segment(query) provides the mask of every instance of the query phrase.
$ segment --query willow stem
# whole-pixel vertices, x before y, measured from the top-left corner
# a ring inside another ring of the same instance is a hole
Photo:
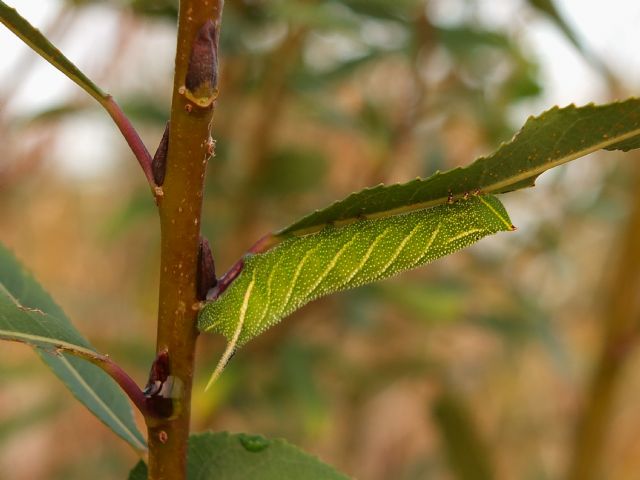
[[[157,353],[166,352],[170,373],[182,386],[180,397],[174,400],[173,414],[166,419],[148,422],[149,465],[148,480],[182,480],[186,478],[186,471],[190,418],[191,394],[193,383],[195,349],[198,332],[196,324],[200,301],[198,297],[198,255],[200,243],[200,226],[206,164],[211,154],[210,132],[215,103],[217,72],[217,45],[224,0],[182,0],[180,4],[174,81],[165,179],[162,187],[164,195],[159,207],[161,230],[161,257],[157,344]]]

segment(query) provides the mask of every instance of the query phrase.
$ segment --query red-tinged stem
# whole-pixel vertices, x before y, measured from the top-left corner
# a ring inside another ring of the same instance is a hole
[[[132,378],[115,362],[108,356],[83,347],[63,342],[47,342],[48,346],[60,354],[65,353],[85,360],[97,366],[107,373],[122,389],[136,407],[145,417],[153,414],[147,407],[146,399],[143,392]],[[31,343],[24,339],[13,337],[2,336],[0,339],[2,340],[20,343]]]
[[[262,237],[252,245],[248,251],[249,253],[254,254],[263,253],[270,249],[279,243],[283,240],[282,238],[270,233]]]
[[[152,158],[146,147],[135,129],[129,119],[124,113],[111,95],[107,95],[100,102],[112,118],[128,144],[135,156],[142,169],[145,176],[155,196],[162,197],[162,189],[155,184],[152,168]]]
[[[156,186],[153,178],[151,166],[151,157],[139,136],[129,120],[111,96],[106,93],[95,84],[71,62],[39,31],[35,28],[13,8],[0,1],[0,21],[25,43],[84,90],[105,108],[116,124],[139,162],[157,200],[162,196],[162,190]]]
[[[244,261],[245,257],[244,256],[237,261],[232,266],[218,281],[216,286],[210,292],[207,297],[207,300],[214,300],[218,298],[239,275],[244,267]],[[266,234],[253,244],[247,252],[249,254],[258,254],[266,252],[284,240],[285,239],[274,234]]]
[[[119,385],[139,411],[146,417],[153,413],[148,410],[145,396],[143,392],[135,381],[116,363],[109,357],[105,356],[94,363],[105,371]]]

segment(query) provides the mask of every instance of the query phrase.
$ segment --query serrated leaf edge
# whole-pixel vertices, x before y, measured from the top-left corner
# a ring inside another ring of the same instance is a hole
[[[587,148],[580,150],[534,169],[526,171],[520,174],[471,192],[464,192],[406,206],[364,214],[343,219],[331,221],[331,225],[342,226],[363,218],[370,219],[381,218],[423,209],[454,201],[472,194],[506,193],[501,189],[529,179],[535,180],[539,175],[550,169],[597,151],[602,150],[640,135],[640,127],[622,135],[609,138]],[[290,225],[276,232],[276,236],[283,237],[292,236],[302,236],[317,232],[327,225],[327,221],[306,227],[298,228],[305,224],[307,220],[320,213],[345,203],[366,192],[385,192],[392,188],[401,187],[413,183],[426,183],[445,174],[452,174],[456,172],[462,172],[479,162],[483,162],[499,154],[503,149],[516,141],[532,122],[540,120],[545,116],[560,111],[569,112],[587,108],[597,108],[606,106],[619,105],[629,101],[639,100],[635,97],[631,97],[624,100],[598,105],[593,102],[580,106],[572,103],[564,107],[555,106],[536,116],[530,116],[520,130],[516,132],[510,140],[503,142],[488,156],[479,157],[468,165],[447,170],[443,172],[437,171],[431,176],[424,178],[419,177],[404,183],[397,183],[388,185],[383,183],[354,192],[341,200],[336,201],[324,208],[317,209]]]

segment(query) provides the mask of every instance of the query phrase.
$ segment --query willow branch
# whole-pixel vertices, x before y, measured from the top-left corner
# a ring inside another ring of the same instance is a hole
[[[202,204],[207,160],[212,155],[211,127],[217,92],[217,55],[223,0],[181,0],[179,12],[174,84],[166,157],[158,166],[163,169],[163,198],[159,205],[161,229],[161,251],[160,284],[156,349],[159,357],[163,358],[163,375],[169,375],[182,386],[180,396],[171,398],[174,404],[164,419],[148,422],[149,480],[182,480],[186,478],[186,467],[190,421],[191,393],[193,383],[195,350],[198,331],[196,326],[200,300],[198,293],[198,277]]]

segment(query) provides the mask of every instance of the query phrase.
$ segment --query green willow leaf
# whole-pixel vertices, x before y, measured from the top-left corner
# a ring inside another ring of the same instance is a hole
[[[139,451],[147,450],[144,439],[137,429],[128,400],[114,381],[103,370],[86,360],[76,357],[79,355],[85,358],[103,358],[91,345],[72,325],[62,310],[42,288],[31,275],[26,272],[12,254],[0,244],[0,339],[25,343],[34,347],[41,358],[65,384],[77,399],[118,435]]]
[[[213,376],[212,382],[220,372],[234,348],[245,343],[313,299],[338,291],[360,286],[424,264],[461,249],[490,234],[513,229],[511,222],[501,203],[493,196],[472,196],[465,200],[428,209],[385,218],[365,219],[340,227],[329,226],[317,233],[288,239],[264,253],[246,256],[241,273],[218,299],[205,305],[199,316],[199,327],[202,331],[221,333],[229,340],[229,346]]]
[[[187,473],[187,480],[217,479],[224,480],[349,480],[347,476],[340,473],[311,455],[280,439],[270,440],[258,435],[230,434],[226,432],[194,434],[189,438]],[[129,480],[147,480],[147,467],[141,460],[130,473]]]
[[[640,147],[640,99],[632,98],[625,101],[597,106],[592,104],[582,107],[570,106],[563,108],[555,107],[539,116],[529,118],[523,127],[510,142],[504,144],[494,153],[478,160],[466,167],[436,173],[427,179],[417,179],[404,184],[380,185],[352,194],[328,207],[308,215],[280,232],[281,236],[292,234],[299,235],[318,231],[328,224],[350,223],[363,216],[377,216],[416,210],[446,203],[472,193],[502,193],[532,186],[539,175],[549,169],[576,159],[601,149],[626,151]]]
[[[0,1],[0,22],[9,29],[32,49],[96,99],[101,102],[108,96],[98,87],[52,44],[39,30],[34,27],[14,9],[1,0]]]

